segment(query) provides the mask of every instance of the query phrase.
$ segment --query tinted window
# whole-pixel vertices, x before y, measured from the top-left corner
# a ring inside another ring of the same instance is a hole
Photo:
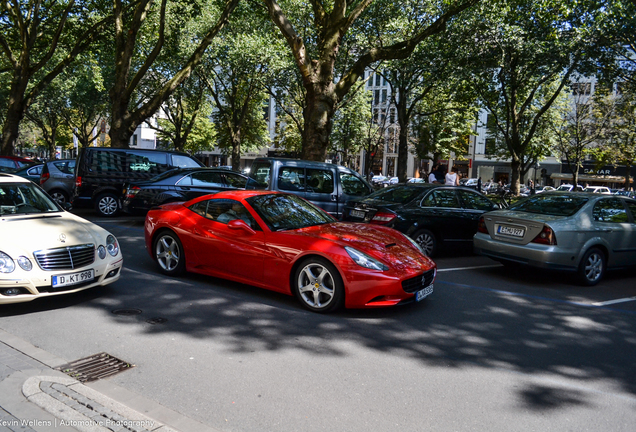
[[[312,204],[295,195],[281,194],[275,194],[271,195],[260,195],[246,199],[254,209],[269,227],[273,231],[296,229],[333,222],[333,218]]]
[[[305,191],[305,177],[304,168],[288,167],[282,167],[279,172],[278,181],[278,187],[280,190],[297,192],[298,191]]]
[[[28,169],[27,171],[28,175],[40,175],[42,171],[42,165]]]
[[[131,152],[127,152],[128,160],[128,167],[131,172],[136,172],[147,173],[155,175],[167,170],[166,155],[163,153]]]
[[[427,195],[422,202],[422,207],[430,207],[453,208],[458,208],[460,207],[454,190],[442,189],[436,189]]]
[[[231,173],[226,173],[225,176],[226,181],[229,186],[235,188],[245,188],[246,178],[240,175]]]
[[[192,187],[193,186],[223,188],[224,184],[220,173],[214,172],[196,172],[190,175]],[[182,182],[179,183],[182,184]]]
[[[627,212],[620,199],[605,199],[599,201],[594,205],[593,214],[594,220],[600,222],[623,223],[628,222],[628,217]]]
[[[172,159],[172,166],[184,168],[185,167],[197,167],[204,166],[200,162],[187,155],[175,155],[171,155]]]
[[[0,158],[0,166],[12,168],[15,168],[16,165],[15,164],[13,161],[13,160],[2,158]]]
[[[201,216],[205,217],[207,208],[208,201],[201,201],[199,202],[194,204],[189,207],[189,209],[198,214]]]
[[[485,211],[493,209],[493,203],[486,198],[476,193],[468,191],[460,190],[459,193],[464,205],[464,208],[478,210],[483,210]]]
[[[578,212],[584,204],[588,202],[588,198],[571,195],[567,195],[543,193],[526,199],[514,204],[509,207],[510,210],[520,211],[532,213],[543,214],[558,216],[571,216]]]
[[[381,189],[369,195],[369,198],[388,202],[405,204],[413,200],[422,193],[423,189],[417,187],[413,187],[405,185],[400,185]]]
[[[363,181],[355,175],[347,173],[339,173],[340,178],[344,194],[355,196],[364,196],[369,193],[369,189]]]
[[[123,151],[104,151],[97,150],[89,152],[88,168],[89,172],[97,173],[122,172],[124,171],[125,154]]]
[[[253,164],[250,170],[250,174],[246,186],[247,189],[265,189],[269,186],[270,178],[271,164],[268,162],[259,162],[254,164]]]
[[[626,201],[627,205],[631,213],[633,222],[636,223],[636,201]]]
[[[307,191],[315,193],[326,193],[330,194],[334,192],[334,183],[333,172],[329,170],[311,169],[307,169],[306,173],[307,177]]]
[[[74,173],[75,161],[73,160],[71,161],[65,161],[53,162],[53,165],[61,172],[65,174],[72,174]]]

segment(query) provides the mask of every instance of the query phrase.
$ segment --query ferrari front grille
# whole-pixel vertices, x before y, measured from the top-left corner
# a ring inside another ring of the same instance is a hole
[[[402,284],[403,290],[408,293],[413,293],[422,289],[429,286],[433,282],[435,275],[435,271],[436,270],[432,269],[418,276],[403,281]]]

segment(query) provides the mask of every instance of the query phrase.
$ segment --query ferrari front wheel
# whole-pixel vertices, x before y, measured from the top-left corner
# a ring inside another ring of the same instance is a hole
[[[293,281],[293,287],[294,293],[298,298],[303,306],[312,311],[320,313],[330,312],[340,307],[344,299],[344,285],[341,277],[336,268],[329,262],[323,258],[315,257],[306,260],[299,265],[295,273]]]
[[[176,234],[170,231],[162,231],[156,238],[154,244],[154,256],[159,266],[161,272],[167,275],[175,276],[182,273],[185,267],[185,257],[182,245]]]

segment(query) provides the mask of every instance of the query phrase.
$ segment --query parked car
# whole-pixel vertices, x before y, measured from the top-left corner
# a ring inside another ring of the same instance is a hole
[[[98,226],[66,211],[32,182],[18,176],[0,173],[0,237],[2,241],[0,247],[0,304],[32,301],[38,298],[80,291],[114,282],[119,278],[123,260],[117,240],[112,234]]]
[[[619,190],[615,192],[615,196],[616,195],[624,196],[632,198],[636,197],[636,192],[632,191],[629,191]]]
[[[500,207],[477,191],[465,187],[447,186],[439,184],[403,184],[379,190],[366,197],[349,201],[345,206],[344,221],[363,222],[391,227],[405,234],[417,242],[427,256],[434,256],[445,245],[464,243],[470,244],[476,231],[479,218],[484,212]]]
[[[63,204],[70,201],[75,183],[75,177],[74,172],[76,164],[76,159],[61,159],[47,162],[43,167],[41,176],[39,182],[40,186],[56,201],[60,204]]]
[[[426,183],[426,180],[423,178],[412,178],[408,179],[407,183]]]
[[[37,184],[41,183],[40,182],[40,178],[42,170],[44,164],[40,163],[31,163],[20,168],[11,170],[4,171],[27,179]]]
[[[280,191],[292,193],[308,200],[337,218],[341,217],[345,202],[353,198],[369,195],[374,190],[367,181],[356,172],[348,168],[333,164],[301,160],[278,158],[259,158],[254,161],[246,186],[247,190],[261,190]]]
[[[595,193],[608,194],[608,195],[612,194],[612,193],[608,187],[600,186],[589,186],[583,189],[584,192]]]
[[[563,184],[556,188],[557,191],[564,192],[573,191],[580,192],[584,189],[581,185],[577,185],[575,189],[574,186],[570,184]]]
[[[14,156],[0,156],[0,172],[11,172],[18,169],[25,167],[25,166],[33,164],[34,161],[20,157]]]
[[[88,147],[79,149],[75,171],[75,183],[72,200],[73,205],[79,207],[93,206],[95,210],[99,215],[108,217],[116,215],[121,208],[122,194],[124,183],[146,180],[178,167],[203,167],[203,163],[183,152],[140,149],[127,149]]]
[[[419,247],[405,236],[389,228],[339,222],[322,210],[294,194],[265,191],[233,191],[204,196],[184,203],[167,204],[149,211],[146,220],[145,238],[147,250],[162,273],[172,276],[189,271],[232,280],[296,296],[303,306],[314,312],[328,312],[343,306],[350,308],[393,306],[401,303],[421,300],[432,293],[437,266],[422,253]]]
[[[565,192],[545,192],[516,203],[504,210],[498,210],[484,214],[479,222],[479,228],[474,237],[474,250],[479,254],[487,256],[506,264],[524,264],[535,267],[571,271],[576,272],[584,285],[594,285],[600,281],[607,269],[636,265],[636,200],[618,196],[591,193]]]
[[[546,185],[547,186],[536,186],[535,188],[535,192],[537,193],[541,193],[550,191],[554,191],[556,190],[554,187]]]
[[[124,198],[122,208],[124,212],[132,214],[145,213],[151,208],[168,202],[187,201],[201,196],[226,190],[244,189],[248,177],[240,173],[223,168],[180,168],[168,171],[147,181],[130,183],[125,185],[123,194]]]

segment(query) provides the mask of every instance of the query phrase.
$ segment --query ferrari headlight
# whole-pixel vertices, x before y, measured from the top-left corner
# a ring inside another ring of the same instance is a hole
[[[376,270],[385,271],[390,268],[377,260],[353,248],[349,247],[345,247],[345,249],[354,262],[359,265],[366,268]]]
[[[3,273],[9,273],[13,272],[15,268],[15,264],[12,258],[8,255],[3,252],[0,252],[0,272]]]
[[[100,245],[97,250],[99,258],[102,259],[104,259],[106,256],[106,248],[102,245]]]
[[[17,261],[19,265],[23,270],[28,271],[32,270],[32,264],[29,258],[28,258],[24,256],[20,256],[17,260]]]
[[[107,243],[106,247],[110,255],[114,257],[118,254],[119,250],[118,242],[117,242],[116,238],[112,235],[108,235],[107,239]]]
[[[406,235],[403,236],[424,255],[426,255],[423,250],[421,246],[414,240],[408,236]]]

